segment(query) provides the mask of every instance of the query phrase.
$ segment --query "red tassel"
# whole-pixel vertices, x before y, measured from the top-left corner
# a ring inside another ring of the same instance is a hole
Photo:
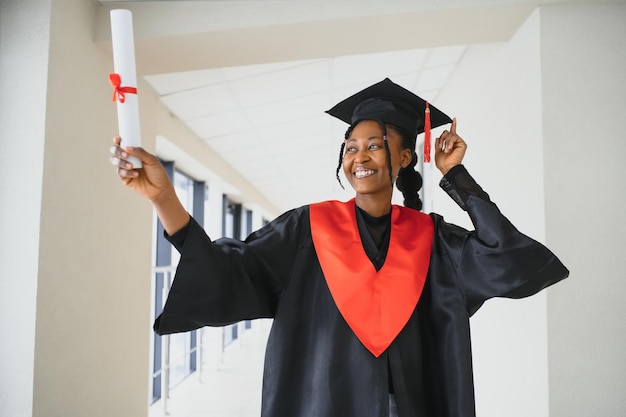
[[[429,163],[431,159],[430,155],[431,153],[431,130],[430,111],[428,101],[426,101],[425,117],[424,122],[424,162]]]

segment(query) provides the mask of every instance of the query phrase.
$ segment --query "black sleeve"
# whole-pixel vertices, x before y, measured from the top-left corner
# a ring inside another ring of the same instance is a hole
[[[469,215],[476,230],[470,232],[456,226],[439,221],[438,233],[456,273],[460,286],[464,293],[468,310],[472,314],[488,299],[494,297],[522,298],[533,294],[567,277],[569,272],[554,254],[542,244],[519,232],[491,201],[489,197],[462,166],[457,166],[442,179],[441,186]]]
[[[167,232],[163,231],[164,236],[175,248],[179,253],[181,252],[183,247],[192,221],[192,217],[190,215],[190,220],[183,228],[171,235],[168,235]]]
[[[489,196],[474,180],[463,165],[458,165],[449,170],[449,171],[442,179],[440,183],[441,188],[465,211],[466,207],[465,203],[471,194],[472,195],[485,200],[489,200]]]
[[[251,235],[245,242],[225,238],[212,242],[198,223],[191,219],[186,231],[186,235],[180,248],[181,256],[172,286],[162,313],[155,322],[154,329],[159,335],[192,330],[204,326],[220,326],[243,320],[274,316],[281,293],[287,283],[298,245],[299,227],[299,211],[292,210]]]

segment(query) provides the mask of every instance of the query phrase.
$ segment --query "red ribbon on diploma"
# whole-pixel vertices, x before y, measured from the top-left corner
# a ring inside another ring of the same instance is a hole
[[[112,102],[118,101],[121,103],[125,103],[125,97],[126,93],[137,94],[137,90],[136,87],[121,86],[121,78],[119,74],[115,73],[111,73],[109,76],[109,80],[114,89],[113,93]]]

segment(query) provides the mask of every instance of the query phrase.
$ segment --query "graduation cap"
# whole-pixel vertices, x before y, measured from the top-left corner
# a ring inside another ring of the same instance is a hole
[[[452,122],[451,118],[412,92],[394,83],[387,77],[382,81],[372,85],[340,102],[325,112],[351,125],[359,120],[376,120],[397,126],[410,133],[414,140],[419,133],[425,132],[424,151],[424,162],[430,162],[430,129]]]

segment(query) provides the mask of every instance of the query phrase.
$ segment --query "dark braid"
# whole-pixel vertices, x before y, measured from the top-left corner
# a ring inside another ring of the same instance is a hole
[[[421,189],[423,181],[420,173],[414,169],[418,159],[416,153],[412,151],[412,158],[411,162],[407,167],[400,170],[396,182],[397,188],[402,192],[404,199],[404,206],[418,210],[422,210],[422,202],[419,196],[419,190]]]
[[[339,154],[339,158],[338,165],[336,169],[336,178],[340,185],[342,189],[346,189],[345,188],[342,183],[339,175],[343,161],[343,157],[345,146],[345,140],[341,145]]]
[[[347,130],[344,135],[344,142],[342,142],[340,149],[338,163],[336,170],[336,178],[343,190],[344,189],[345,189],[341,181],[339,174],[342,166],[344,154],[345,146],[345,142],[349,137],[352,131],[358,122],[352,124]]]
[[[415,140],[409,133],[402,129],[392,125],[391,128],[397,132],[401,138],[401,149],[411,149],[412,159],[408,166],[400,169],[396,183],[397,188],[402,192],[404,199],[404,206],[418,210],[422,210],[422,202],[419,196],[419,192],[423,183],[421,174],[413,168],[417,165],[418,159],[417,155],[414,150],[415,148]]]

